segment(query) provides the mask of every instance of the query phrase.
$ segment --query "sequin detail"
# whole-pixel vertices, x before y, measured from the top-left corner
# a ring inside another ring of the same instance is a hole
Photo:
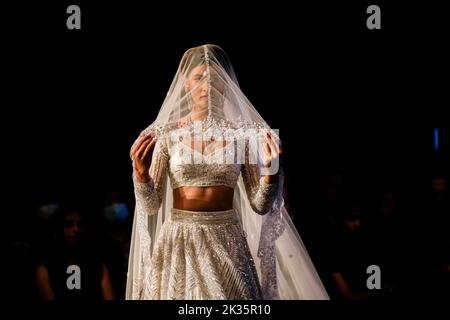
[[[260,175],[258,165],[250,163],[248,152],[245,153],[245,159],[244,164],[220,164],[216,163],[210,164],[179,164],[183,162],[179,158],[183,156],[183,153],[174,155],[168,151],[165,140],[159,140],[156,144],[150,169],[150,174],[151,180],[147,183],[140,183],[134,180],[135,194],[137,202],[143,203],[144,209],[149,215],[156,214],[161,202],[162,190],[168,174],[173,189],[184,186],[195,186],[199,187],[216,186],[227,186],[233,188],[235,187],[240,174],[241,174],[244,182],[248,198],[253,210],[259,214],[266,214],[272,206],[277,195],[278,183],[270,184],[266,184]],[[176,150],[172,148],[171,151]]]
[[[262,299],[257,273],[245,237],[234,210],[207,212],[200,212],[172,209],[171,218],[165,222],[156,241],[152,257],[150,271],[146,278],[147,284],[144,290],[144,299],[184,299],[188,300],[213,299],[221,300],[226,299],[232,300],[239,299]]]

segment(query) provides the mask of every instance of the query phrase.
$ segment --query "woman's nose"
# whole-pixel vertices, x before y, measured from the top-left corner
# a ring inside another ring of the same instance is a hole
[[[202,84],[201,87],[202,91],[204,92],[208,91],[208,87],[209,87],[208,81],[205,80]]]

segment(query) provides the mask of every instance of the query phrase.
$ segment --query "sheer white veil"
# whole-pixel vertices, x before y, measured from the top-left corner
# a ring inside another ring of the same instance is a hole
[[[234,71],[226,54],[221,48],[215,45],[208,44],[189,49],[183,56],[173,81],[156,119],[142,134],[152,131],[169,146],[169,154],[176,151],[171,149],[171,141],[194,141],[194,146],[200,141],[209,142],[201,153],[192,153],[192,160],[196,164],[201,164],[207,154],[224,151],[220,159],[231,164],[244,164],[244,153],[249,152],[252,163],[259,165],[261,161],[261,146],[265,132],[270,131],[275,140],[280,143],[278,132],[269,127],[240,89]],[[263,172],[272,174],[280,170],[280,182],[276,198],[269,212],[263,215],[256,214],[250,204],[242,177],[240,176],[234,192],[233,206],[238,214],[256,266],[264,298],[269,299],[328,299],[328,295],[304,246],[302,241],[285,208],[282,193],[284,175],[277,161],[273,161],[270,167]],[[137,199],[135,210],[129,259],[126,299],[141,299],[151,267],[151,255],[154,242],[164,221],[170,216],[173,201],[170,180],[166,179],[161,205],[158,212],[149,212]],[[232,146],[231,153],[223,146]]]

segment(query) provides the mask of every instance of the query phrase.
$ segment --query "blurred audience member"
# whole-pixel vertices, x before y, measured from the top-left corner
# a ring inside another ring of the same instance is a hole
[[[102,259],[94,243],[90,240],[86,217],[83,210],[77,208],[59,207],[54,214],[54,240],[43,254],[36,271],[37,289],[42,299],[51,300],[109,300],[114,299],[114,294],[108,269]]]

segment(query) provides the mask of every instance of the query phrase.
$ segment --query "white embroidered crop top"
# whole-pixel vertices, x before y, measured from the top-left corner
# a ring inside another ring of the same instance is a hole
[[[241,173],[250,203],[254,211],[260,214],[265,214],[270,208],[276,195],[278,184],[268,184],[259,176],[259,167],[255,164],[250,164],[247,155],[243,164],[239,164],[232,161],[225,162],[231,148],[225,147],[205,155],[181,142],[171,143],[169,149],[167,140],[160,139],[156,143],[150,168],[150,176],[151,180],[147,183],[141,183],[133,179],[135,190],[136,201],[142,203],[149,214],[153,214],[157,212],[162,200],[162,191],[168,174],[172,189],[187,186],[199,187],[224,186],[234,188]]]

